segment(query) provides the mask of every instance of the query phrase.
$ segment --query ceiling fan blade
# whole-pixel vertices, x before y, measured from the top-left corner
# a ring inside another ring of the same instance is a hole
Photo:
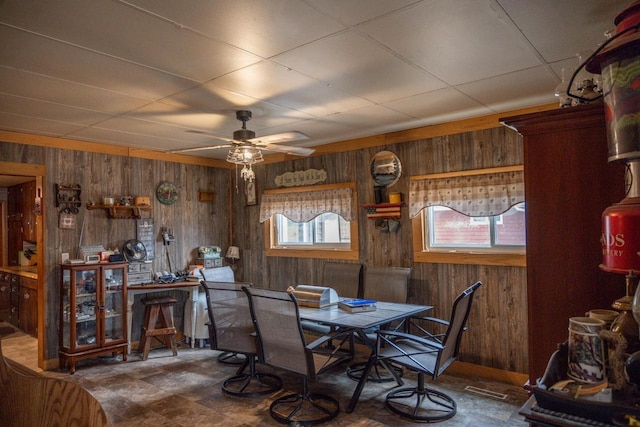
[[[190,152],[196,151],[211,150],[223,148],[228,148],[233,146],[233,144],[220,144],[222,145],[211,146],[197,147],[174,150],[170,150],[166,152],[169,153],[173,153],[171,154]]]
[[[280,152],[294,155],[303,156],[308,156],[312,154],[316,149],[304,147],[288,146],[276,144],[264,144],[266,145],[255,144],[259,147],[265,150],[270,151]]]
[[[267,135],[251,139],[250,141],[255,143],[268,144],[287,142],[303,140],[310,138],[305,134],[298,131],[289,131],[289,132]]]
[[[204,131],[194,130],[188,130],[185,132],[192,133],[206,135],[219,140],[226,141],[232,143],[241,143],[241,141],[237,141],[231,138],[225,137],[219,135]]]

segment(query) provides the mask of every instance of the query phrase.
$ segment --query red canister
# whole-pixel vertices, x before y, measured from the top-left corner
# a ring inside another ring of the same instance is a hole
[[[628,274],[632,269],[636,274],[640,274],[640,197],[626,198],[626,199],[605,209],[602,215],[602,233],[601,240],[602,246],[603,262],[600,266],[601,270],[618,273]]]

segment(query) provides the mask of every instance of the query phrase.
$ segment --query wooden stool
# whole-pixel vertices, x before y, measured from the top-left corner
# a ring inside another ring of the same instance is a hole
[[[170,308],[171,305],[177,303],[176,299],[169,297],[161,297],[159,298],[146,298],[141,301],[146,305],[145,316],[139,348],[143,350],[143,356],[142,360],[147,360],[150,349],[151,339],[154,337],[166,345],[166,347],[172,350],[173,356],[177,356],[177,348],[175,340],[175,336],[176,330],[173,324],[173,320]]]

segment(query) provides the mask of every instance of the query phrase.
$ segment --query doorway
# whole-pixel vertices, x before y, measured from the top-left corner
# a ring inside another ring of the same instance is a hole
[[[37,301],[38,307],[37,314],[38,368],[45,369],[46,330],[47,294],[44,284],[45,270],[46,261],[45,252],[45,192],[44,184],[46,173],[45,165],[37,165],[20,163],[0,162],[0,187],[6,187],[22,183],[35,181],[36,197],[40,199],[39,206],[34,208],[36,212],[35,218],[36,248],[38,254],[37,273]],[[7,245],[8,233],[6,217],[7,217],[7,203],[3,203],[2,212],[2,229],[1,233],[2,251],[1,265],[7,266]]]

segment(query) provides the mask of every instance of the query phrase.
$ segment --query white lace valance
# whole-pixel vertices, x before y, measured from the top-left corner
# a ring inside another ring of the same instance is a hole
[[[307,222],[321,214],[331,212],[335,213],[343,217],[347,221],[352,221],[356,219],[354,209],[353,188],[349,187],[312,191],[301,191],[263,194],[260,203],[260,223],[265,221],[275,214],[281,214],[295,222]]]
[[[446,206],[467,216],[478,217],[498,215],[505,212],[518,203],[524,202],[524,175],[521,167],[516,167],[506,171],[502,168],[477,174],[468,174],[457,176],[437,177],[411,180],[409,195],[409,212],[411,218],[417,216],[422,209],[431,206]]]

